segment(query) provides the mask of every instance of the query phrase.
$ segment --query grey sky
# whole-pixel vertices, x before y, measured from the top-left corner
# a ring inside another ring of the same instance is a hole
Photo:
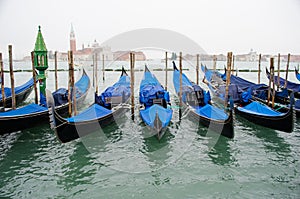
[[[7,57],[7,44],[13,44],[14,56],[18,58],[29,55],[34,46],[38,25],[42,25],[42,30],[48,50],[68,51],[69,47],[70,24],[73,23],[77,41],[77,47],[81,48],[82,44],[92,43],[94,39],[101,43],[120,33],[141,28],[162,28],[178,32],[197,42],[209,54],[231,52],[238,53],[247,53],[252,48],[258,52],[275,54],[279,52],[283,54],[287,53],[300,54],[300,0],[198,0],[147,0],[82,0],[78,1],[72,0],[0,0],[0,51]]]

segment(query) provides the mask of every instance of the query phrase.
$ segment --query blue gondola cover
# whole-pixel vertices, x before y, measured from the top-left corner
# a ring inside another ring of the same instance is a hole
[[[15,116],[30,114],[35,113],[46,111],[49,110],[46,107],[40,106],[36,104],[32,103],[34,104],[29,104],[23,107],[13,110],[4,112],[0,112],[0,117]]]
[[[67,121],[70,122],[82,122],[97,119],[105,116],[112,113],[112,111],[101,106],[97,104],[94,104],[79,114],[73,117],[67,118]]]
[[[144,122],[148,125],[152,127],[154,127],[154,123],[156,115],[157,112],[159,118],[162,123],[162,128],[166,127],[169,123],[172,117],[172,111],[171,109],[167,109],[159,105],[155,104],[150,107],[146,109],[140,111],[140,114]]]
[[[33,86],[34,82],[32,77],[31,79],[24,84],[20,86],[16,87],[15,88],[15,94],[18,94],[24,91]],[[6,98],[11,97],[12,93],[11,95],[11,88],[5,87],[4,90],[5,96]],[[2,100],[2,94],[0,91],[0,100]]]
[[[100,96],[96,96],[95,98],[95,102],[107,108],[110,108],[110,103],[105,101],[107,98],[112,97],[122,96],[122,102],[125,102],[130,96],[130,77],[126,75],[120,77],[119,81],[112,86],[108,87]]]
[[[265,105],[255,101],[253,102],[244,107],[238,107],[239,110],[245,112],[258,115],[267,116],[280,116],[285,114],[276,111]]]

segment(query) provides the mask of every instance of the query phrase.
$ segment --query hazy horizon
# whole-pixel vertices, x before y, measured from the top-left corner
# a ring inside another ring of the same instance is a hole
[[[145,28],[156,28],[174,31],[186,36],[197,43],[209,54],[226,54],[229,50],[236,54],[246,54],[252,49],[258,53],[267,54],[300,54],[300,0],[289,0],[283,1],[279,0],[249,1],[232,0],[224,1],[220,0],[186,1],[160,1],[156,0],[145,2],[135,0],[125,1],[118,0],[106,1],[89,0],[77,2],[68,0],[62,1],[54,0],[50,2],[34,0],[21,1],[13,0],[0,0],[0,25],[2,29],[0,39],[0,51],[6,59],[9,44],[13,45],[14,58],[19,59],[29,55],[33,49],[39,25],[41,25],[44,38],[48,50],[66,52],[69,48],[69,36],[72,22],[74,27],[77,43],[77,48],[81,49],[82,45],[92,44],[95,39],[101,44],[114,36],[128,31]]]

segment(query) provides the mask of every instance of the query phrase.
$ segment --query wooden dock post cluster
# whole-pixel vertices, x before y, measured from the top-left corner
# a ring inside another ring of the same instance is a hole
[[[130,69],[131,77],[130,75],[131,85],[131,112],[132,120],[134,120],[134,107],[135,109],[134,100],[134,68],[135,58],[135,54],[131,52],[130,55]]]

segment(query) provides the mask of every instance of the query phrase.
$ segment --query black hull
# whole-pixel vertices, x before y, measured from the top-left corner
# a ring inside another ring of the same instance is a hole
[[[16,106],[17,106],[26,100],[32,91],[33,90],[33,86],[32,86],[26,90],[15,95],[16,99]],[[11,96],[7,98],[5,98],[5,108],[11,108],[12,106],[12,98]],[[3,107],[3,102],[4,101],[0,100],[0,107]]]
[[[29,114],[21,116],[7,117],[0,118],[0,127],[1,125],[0,131],[0,135],[4,134],[18,131],[31,128],[40,125],[49,123],[49,115],[48,110],[44,110],[46,111],[38,112],[40,113]],[[57,112],[62,115],[66,115],[68,111],[68,104],[66,104],[55,108]]]
[[[188,116],[195,121],[204,126],[207,127],[217,133],[228,138],[234,138],[233,115],[231,110],[230,113],[230,114],[227,120],[222,121],[218,120],[214,120],[201,116],[196,113],[191,109],[188,112]],[[184,108],[190,108],[185,104],[184,104]]]
[[[53,128],[58,139],[63,143],[69,142],[89,134],[107,126],[116,121],[114,120],[121,117],[120,116],[128,109],[126,108],[121,107],[116,110],[110,114],[98,119],[82,122],[69,122],[65,119],[61,117],[59,113],[58,113],[52,109],[52,111],[48,110],[50,111],[50,122],[51,120],[56,123],[51,127]]]
[[[240,116],[253,123],[276,130],[278,130],[289,133],[293,131],[294,125],[294,121],[293,108],[289,109],[283,116],[278,116],[274,117],[268,116],[264,116],[248,113],[247,113],[240,111],[236,106],[235,111],[235,113]]]
[[[0,117],[0,135],[7,133],[9,133],[26,129],[34,127],[42,124],[46,124],[49,123],[49,114],[48,110],[46,110],[41,112],[35,113],[31,113],[29,114],[12,116]],[[67,116],[68,110],[68,103],[55,107],[55,109],[60,115]],[[88,93],[89,89],[87,89],[81,96],[77,98],[77,103],[79,107],[83,104]],[[86,75],[85,71],[82,75]],[[89,88],[90,86],[90,81],[88,87]]]

